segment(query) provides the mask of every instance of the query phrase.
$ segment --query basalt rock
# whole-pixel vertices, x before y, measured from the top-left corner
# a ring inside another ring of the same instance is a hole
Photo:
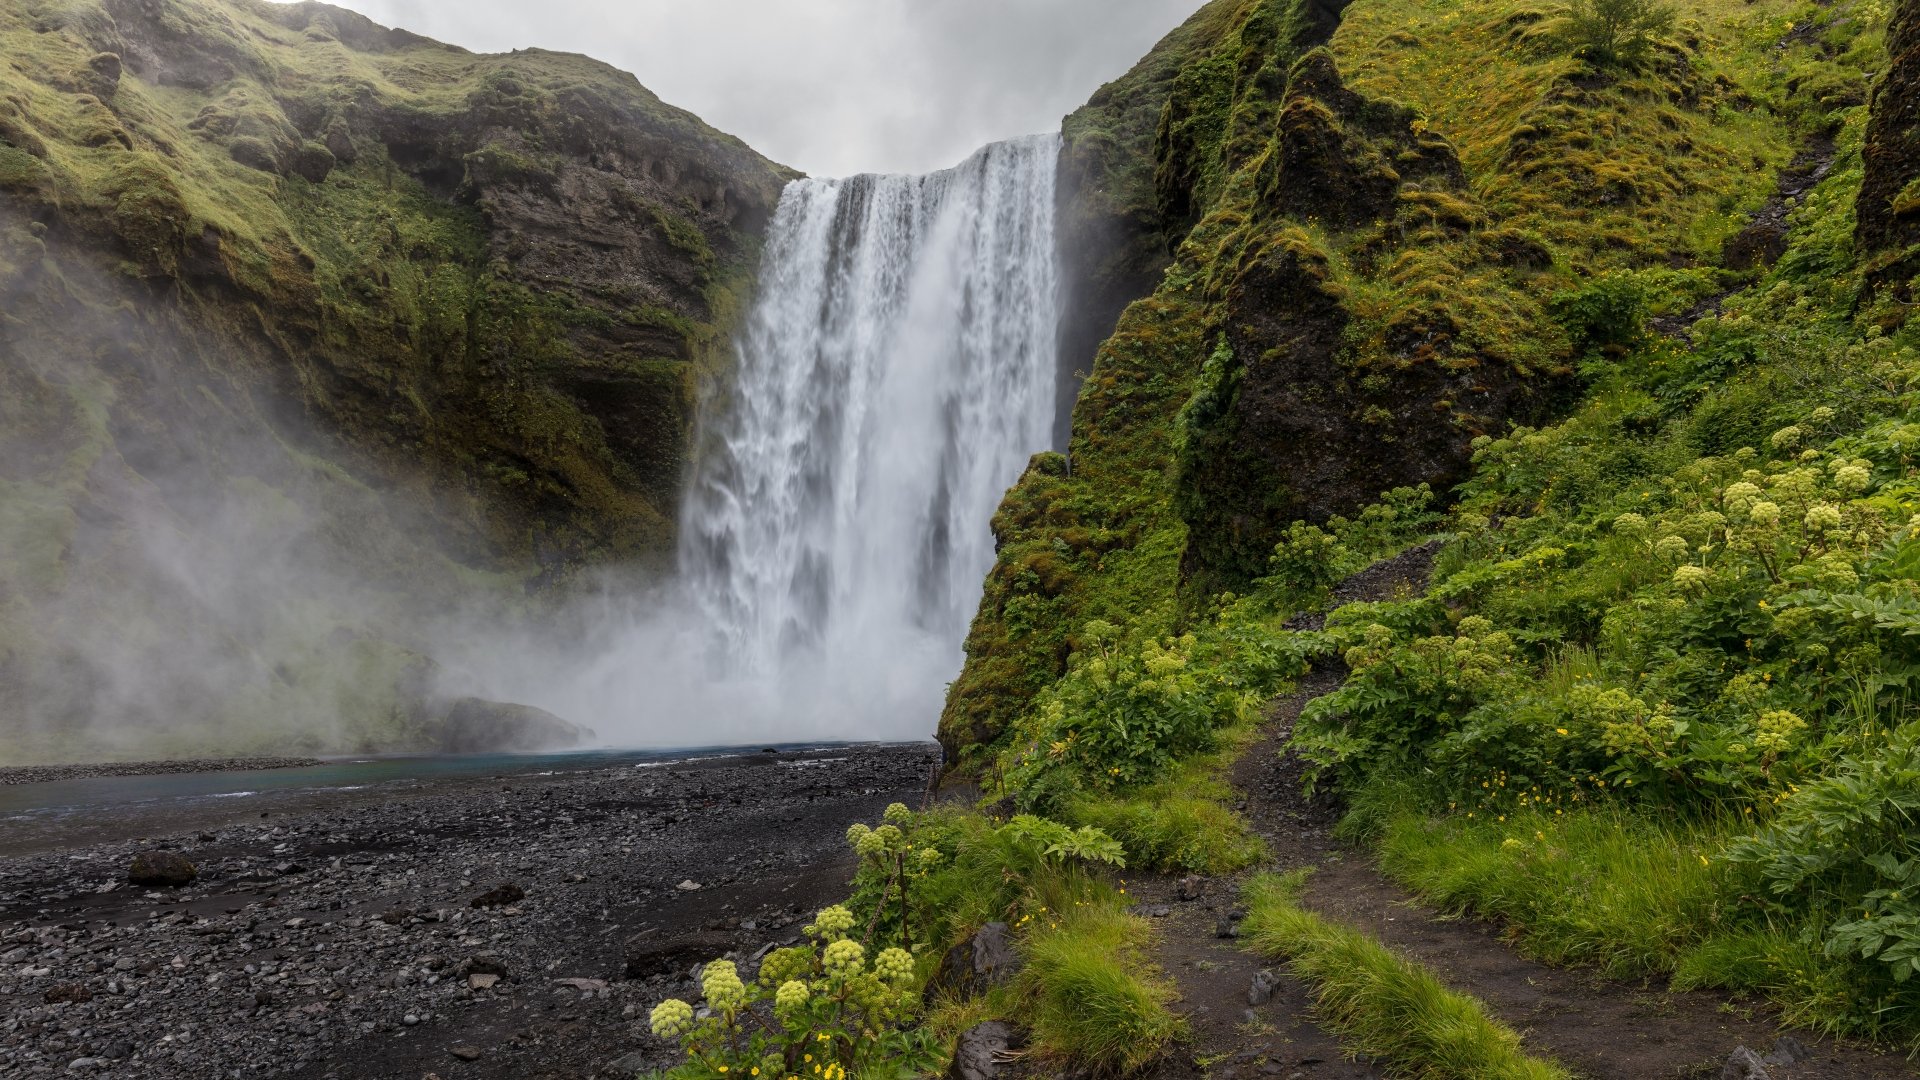
[[[1001,922],[991,922],[984,925],[970,937],[947,952],[924,990],[925,1001],[930,1004],[943,995],[961,998],[975,996],[1004,983],[1019,971],[1022,963],[1013,947],[1008,926]]]
[[[1443,312],[1390,329],[1383,361],[1358,364],[1347,353],[1352,316],[1348,294],[1332,272],[1328,254],[1301,220],[1343,230],[1380,229],[1409,206],[1465,217],[1474,213],[1457,157],[1446,140],[1422,130],[1411,110],[1366,99],[1344,85],[1328,51],[1314,49],[1293,65],[1271,152],[1259,169],[1254,223],[1244,230],[1217,288],[1223,306],[1219,336],[1193,399],[1183,413],[1176,505],[1189,530],[1181,570],[1194,596],[1238,589],[1263,574],[1275,545],[1293,521],[1321,522],[1364,506],[1389,489],[1425,484],[1444,491],[1467,474],[1474,436],[1541,413],[1548,398],[1540,382],[1505,364],[1482,362],[1455,349],[1460,328]]]
[[[1920,267],[1920,218],[1920,0],[1900,0],[1889,22],[1886,40],[1889,65],[1873,92],[1862,158],[1865,172],[1857,203],[1856,239],[1863,249],[1881,256],[1869,265],[1869,283],[1903,303],[1912,301],[1912,279]]]

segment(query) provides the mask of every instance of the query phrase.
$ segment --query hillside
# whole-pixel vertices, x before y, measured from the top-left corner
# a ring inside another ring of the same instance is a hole
[[[1373,1075],[1324,1064],[1328,1044],[1397,1076],[1905,1076],[1920,1028],[1916,968],[1915,590],[1916,180],[1920,5],[1689,1],[1622,6],[1643,28],[1612,35],[1592,4],[1356,0],[1341,11],[1263,0],[1217,0],[1067,122],[1071,278],[1119,305],[1080,318],[1114,320],[1077,399],[1069,454],[1040,454],[994,518],[1001,550],[941,722],[952,792],[980,796],[976,809],[899,816],[899,845],[939,850],[912,888],[926,908],[907,936],[980,945],[1004,912],[1026,970],[983,998],[959,988],[932,1016],[963,1062],[1021,1041],[1042,1062],[1161,1076]],[[876,868],[854,901],[889,895]]]
[[[437,679],[421,652],[431,623],[461,605],[552,593],[599,564],[657,565],[670,550],[698,382],[718,369],[756,261],[760,234],[790,173],[651,95],[630,76],[582,57],[533,51],[485,57],[380,26],[339,8],[230,0],[27,1],[0,10],[0,460],[0,691],[21,707],[0,718],[0,757],[26,761],[140,744],[147,753],[241,746],[283,750],[405,745],[435,706],[423,696]]]

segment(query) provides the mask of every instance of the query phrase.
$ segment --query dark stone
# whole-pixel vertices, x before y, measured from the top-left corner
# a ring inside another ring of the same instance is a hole
[[[457,971],[457,977],[464,978],[473,975],[489,975],[501,978],[507,977],[509,973],[508,968],[500,958],[493,954],[480,954],[471,958],[461,965]]]
[[[1760,1060],[1768,1066],[1791,1066],[1809,1058],[1811,1054],[1808,1048],[1798,1039],[1790,1035],[1783,1035],[1777,1040],[1773,1049]]]
[[[133,885],[147,887],[180,887],[191,883],[197,876],[198,871],[192,862],[176,852],[161,850],[136,854],[129,871],[128,880]]]
[[[449,1048],[449,1053],[458,1060],[470,1062],[478,1060],[483,1054],[477,1047],[466,1045],[459,1045]]]
[[[92,991],[84,985],[75,983],[58,985],[48,988],[43,995],[44,1003],[51,1004],[85,1003],[92,1000],[94,996]]]
[[[437,727],[434,738],[437,750],[446,753],[534,752],[571,748],[591,739],[594,733],[538,708],[473,698],[461,698],[453,702]]]
[[[1197,876],[1188,876],[1180,879],[1177,884],[1177,894],[1179,899],[1183,901],[1196,901],[1205,895],[1205,880]]]
[[[1002,1068],[1002,1058],[1022,1044],[1018,1034],[1010,1025],[1000,1021],[990,1021],[975,1026],[961,1035],[946,1076],[951,1080],[989,1080],[1000,1075]]]
[[[325,148],[339,163],[351,165],[357,158],[357,151],[350,130],[343,121],[335,121],[327,130],[324,141]]]
[[[1217,920],[1215,935],[1217,939],[1235,939],[1239,937],[1238,921],[1232,915],[1223,916]]]
[[[1021,966],[1020,958],[1012,945],[1009,927],[1005,922],[993,922],[984,925],[970,937],[947,952],[926,987],[923,996],[929,1005],[942,995],[958,998],[972,997],[1004,983],[1017,973]]]
[[[472,908],[482,908],[511,905],[524,900],[526,895],[523,889],[516,884],[508,882],[500,885],[493,889],[474,897],[469,901]]]
[[[1744,1045],[1735,1049],[1728,1059],[1721,1073],[1721,1080],[1772,1080],[1770,1072],[1760,1056]]]
[[[623,973],[628,980],[642,980],[662,975],[685,971],[693,965],[711,960],[726,953],[731,946],[732,938],[724,932],[709,931],[684,936],[666,941],[650,943],[643,942],[629,943],[624,956]]]
[[[1262,1006],[1271,1001],[1279,980],[1273,971],[1264,969],[1255,973],[1251,980],[1246,1000],[1250,1006]]]

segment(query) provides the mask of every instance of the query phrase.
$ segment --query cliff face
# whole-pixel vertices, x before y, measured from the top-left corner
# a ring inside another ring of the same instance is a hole
[[[1900,0],[1890,20],[1886,38],[1889,66],[1873,93],[1863,154],[1864,178],[1857,204],[1856,237],[1863,249],[1880,257],[1869,265],[1869,279],[1898,302],[1912,303],[1912,280],[1920,264],[1920,166],[1920,0]]]
[[[26,1],[0,10],[0,371],[0,443],[8,448],[0,586],[0,688],[46,707],[4,723],[85,734],[84,716],[123,712],[128,730],[195,712],[199,692],[259,706],[358,693],[348,743],[386,744],[416,720],[396,690],[431,681],[407,631],[460,595],[549,587],[607,559],[656,560],[668,553],[698,381],[724,364],[726,338],[749,287],[760,234],[790,173],[652,96],[631,77],[581,57],[538,52],[475,56],[323,5],[221,0]],[[260,637],[237,616],[244,587],[313,611]],[[346,648],[320,648],[367,638],[367,672],[341,674]],[[118,607],[134,618],[108,643],[95,633]],[[172,671],[126,691],[124,674]],[[196,645],[167,651],[168,623]],[[329,745],[331,726],[305,743]]]
[[[1064,668],[1084,626],[1095,619],[1147,636],[1177,631],[1191,612],[1261,576],[1289,526],[1353,513],[1389,489],[1427,484],[1442,496],[1469,471],[1475,438],[1548,417],[1577,389],[1576,367],[1606,364],[1607,328],[1592,325],[1626,274],[1669,273],[1674,297],[1706,295],[1718,286],[1723,250],[1795,150],[1791,101],[1762,108],[1760,75],[1731,60],[1739,33],[1716,8],[1683,3],[1681,30],[1635,69],[1601,69],[1575,55],[1564,22],[1515,0],[1484,0],[1465,9],[1431,0],[1357,0],[1346,6],[1283,0],[1216,0],[1068,123],[1066,242],[1082,243],[1093,224],[1108,243],[1065,252],[1070,270],[1116,306],[1153,278],[1154,293],[1125,310],[1099,351],[1074,409],[1069,459],[1043,455],[1009,496],[994,524],[1002,547],[942,720],[941,739],[956,760],[991,743]],[[1107,316],[1098,304],[1075,314],[1089,333]]]

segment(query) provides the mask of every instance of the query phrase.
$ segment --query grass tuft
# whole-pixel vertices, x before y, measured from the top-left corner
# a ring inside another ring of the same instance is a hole
[[[1314,986],[1321,1019],[1361,1052],[1380,1059],[1400,1075],[1436,1080],[1570,1080],[1571,1074],[1557,1064],[1528,1056],[1521,1049],[1518,1035],[1489,1016],[1477,1000],[1447,989],[1427,970],[1394,953],[1362,933],[1337,925],[1299,906],[1297,898],[1306,876],[1303,871],[1287,875],[1261,875],[1249,883],[1242,894],[1250,913],[1242,930],[1257,952],[1287,959],[1295,973]]]

